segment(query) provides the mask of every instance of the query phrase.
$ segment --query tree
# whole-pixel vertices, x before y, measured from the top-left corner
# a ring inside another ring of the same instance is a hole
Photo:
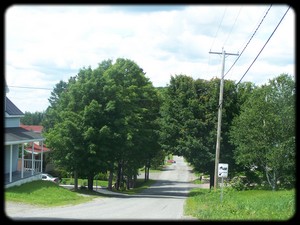
[[[193,166],[196,171],[208,174],[212,177],[214,173],[217,120],[218,103],[220,79],[205,80],[201,79],[194,80],[190,77],[185,75],[177,75],[171,78],[170,84],[164,93],[163,104],[161,108],[161,122],[160,143],[163,149],[172,153],[184,156],[189,163]],[[233,81],[226,80],[225,82],[222,121],[222,132],[220,161],[229,163],[231,168],[236,168],[233,158],[233,146],[229,142],[228,131],[233,118],[238,112],[238,94]]]
[[[156,122],[159,109],[159,104],[157,92],[141,68],[131,60],[119,58],[114,64],[109,59],[100,63],[96,69],[92,70],[91,67],[80,69],[78,74],[70,79],[63,91],[56,95],[48,109],[48,123],[47,136],[49,147],[53,149],[53,158],[56,163],[68,170],[72,170],[80,176],[88,179],[88,189],[93,190],[93,177],[100,172],[110,171],[109,189],[112,184],[113,172],[117,169],[117,189],[121,183],[127,179],[127,185],[132,178],[137,175],[137,170],[147,161],[151,161],[151,158],[155,157],[157,133],[158,126]],[[64,144],[68,146],[64,152]],[[59,140],[53,140],[62,136]],[[81,159],[73,159],[77,156]],[[61,83],[57,86],[62,87]]]
[[[235,159],[237,163],[242,165],[249,169],[255,169],[264,173],[267,181],[274,191],[279,187],[277,185],[279,181],[282,185],[293,185],[295,181],[295,83],[293,79],[286,74],[282,74],[276,78],[269,81],[269,85],[263,85],[255,90],[248,100],[242,105],[240,115],[235,118],[230,131],[231,141],[236,147],[234,151]]]
[[[42,124],[45,132],[49,129],[54,127],[54,124],[57,122],[58,118],[57,112],[56,108],[59,103],[59,99],[60,100],[62,95],[67,91],[67,86],[71,84],[74,79],[74,77],[71,77],[68,83],[61,80],[60,82],[56,84],[53,90],[49,99],[48,100],[50,104],[47,108],[45,112],[45,114],[42,121]]]
[[[51,107],[55,107],[55,106],[57,103],[59,99],[61,94],[66,90],[68,83],[61,80],[60,82],[56,84],[52,92],[51,91],[51,95],[49,99],[48,100],[50,104]]]
[[[64,118],[61,123],[56,123],[53,128],[49,129],[45,134],[47,144],[51,149],[51,157],[54,161],[55,165],[59,167],[63,168],[67,171],[75,171],[76,176],[77,173],[85,163],[85,159],[82,155],[82,150],[85,147],[83,143],[82,136],[82,130],[80,125],[81,121],[81,116],[76,113],[72,112],[61,112],[60,115]],[[79,188],[78,187],[76,178],[75,189]]]
[[[112,136],[110,147],[112,152],[111,157],[111,162],[116,162],[117,176],[116,188],[118,189],[123,181],[137,175],[137,170],[141,167],[143,162],[151,160],[155,155],[156,147],[153,143],[156,143],[157,135],[156,136],[157,125],[155,122],[158,116],[159,104],[157,93],[155,89],[141,68],[131,60],[119,58],[110,68],[106,70],[104,74],[105,84],[103,88],[104,93],[106,122],[107,129],[111,132]],[[150,152],[155,154],[148,154]]]
[[[24,113],[24,117],[21,118],[20,121],[22,124],[27,125],[40,125],[42,122],[44,118],[45,112],[33,112],[35,113],[27,112],[27,111]]]
[[[94,72],[90,67],[81,69],[75,77],[71,77],[63,89],[54,89],[62,91],[54,96],[58,96],[47,109],[48,114],[47,123],[47,142],[53,153],[52,157],[55,163],[69,172],[74,172],[74,175],[81,177],[88,178],[88,187],[91,191],[93,187],[93,178],[95,174],[103,171],[105,166],[103,162],[107,154],[102,154],[106,150],[105,144],[98,145],[101,136],[100,132],[101,128],[101,123],[106,118],[103,118],[101,104],[98,100],[102,98],[101,80],[103,75],[102,64],[99,64],[99,66]],[[61,87],[62,81],[57,86]],[[66,147],[69,151],[63,149]],[[64,145],[60,142],[63,140]],[[57,138],[60,140],[53,140]],[[100,153],[102,158],[99,157]]]

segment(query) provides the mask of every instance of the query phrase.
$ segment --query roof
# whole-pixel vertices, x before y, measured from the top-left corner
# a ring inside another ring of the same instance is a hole
[[[5,112],[6,112],[10,115],[14,116],[18,115],[22,115],[23,116],[24,114],[21,110],[10,101],[8,97],[4,97],[6,98],[5,108]]]
[[[42,152],[42,146],[39,145],[34,143],[34,148],[33,152],[34,154],[38,154]],[[32,145],[30,145],[24,150],[30,153],[32,153]],[[51,150],[44,145],[46,144],[43,144],[43,152],[46,153],[44,152],[48,152]]]
[[[43,127],[44,126],[38,125],[24,125],[22,124],[19,126],[29,131],[37,132],[38,133],[42,133]]]
[[[12,127],[10,128],[5,128],[5,145],[16,144],[32,142],[39,141],[43,141],[46,139],[42,137],[41,134],[35,132],[29,131],[23,128],[19,127]]]

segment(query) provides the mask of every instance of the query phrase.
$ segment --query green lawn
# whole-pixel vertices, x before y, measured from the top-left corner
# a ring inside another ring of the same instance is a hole
[[[74,178],[62,178],[60,183],[62,184],[69,185],[74,185],[75,181],[74,183]],[[107,187],[108,185],[108,181],[98,180],[94,180],[93,183],[94,186],[98,186]],[[78,179],[78,185],[79,187],[83,186],[87,186],[88,184],[88,183],[87,179]]]
[[[89,201],[96,196],[91,194],[91,195],[86,197],[77,194],[81,192],[77,193],[64,188],[50,181],[37,180],[39,181],[35,181],[23,184],[19,186],[15,186],[7,189],[5,189],[5,201],[12,201],[25,203],[37,205],[42,206],[55,206],[71,204],[77,204]]]
[[[249,220],[278,221],[289,220],[295,215],[295,190],[283,190],[277,191],[259,190],[237,191],[230,189],[224,189],[222,201],[221,200],[221,191],[219,190],[215,191],[207,189],[194,189],[189,193],[189,197],[187,200],[185,208],[185,214],[192,216],[200,220],[205,220],[209,221],[214,220]]]
[[[72,204],[73,205],[89,201],[96,197],[107,197],[107,195],[94,191],[90,191],[87,189],[83,189],[79,188],[77,191],[64,188],[50,181],[45,181],[39,180],[20,185],[5,189],[5,201],[12,201],[25,203],[48,207]],[[148,187],[156,181],[150,180],[144,183],[144,179],[138,179],[135,188],[129,190],[121,191],[117,191],[120,192],[130,194],[134,194],[139,192]],[[100,181],[98,185],[102,184],[103,186],[107,186],[107,181]],[[85,194],[81,195],[78,194]]]

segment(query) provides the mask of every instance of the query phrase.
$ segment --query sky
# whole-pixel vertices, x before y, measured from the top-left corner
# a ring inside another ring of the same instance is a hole
[[[149,79],[155,87],[167,86],[172,76],[183,74],[193,78],[209,80],[215,78],[222,78],[222,51],[225,51],[225,79],[244,82],[248,81],[260,85],[266,84],[281,74],[286,73],[292,76],[296,76],[295,60],[296,54],[295,38],[296,32],[295,12],[292,6],[281,4],[253,4],[249,5],[241,4],[211,5],[207,4],[155,5],[100,5],[21,5],[15,4],[6,9],[4,17],[4,44],[5,48],[4,61],[5,74],[4,78],[9,89],[7,96],[22,112],[44,112],[50,104],[48,100],[55,85],[62,80],[67,82],[70,77],[76,75],[80,69],[90,67],[94,69],[104,60],[122,58],[130,59],[143,69]],[[239,54],[230,56],[228,53]]]

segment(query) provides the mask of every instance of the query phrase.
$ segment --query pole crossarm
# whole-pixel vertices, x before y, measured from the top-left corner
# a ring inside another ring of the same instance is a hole
[[[212,54],[222,54],[222,68],[220,84],[219,104],[218,107],[218,121],[217,132],[216,151],[215,162],[214,181],[214,190],[218,189],[217,188],[218,182],[218,168],[220,151],[220,147],[221,131],[221,126],[222,112],[223,94],[224,78],[225,58],[226,55],[232,55],[237,56],[240,54],[234,53],[226,53],[222,47],[222,52],[214,52],[210,51],[209,53]]]
[[[232,55],[237,56],[240,54],[236,53],[228,53],[224,51],[225,56],[226,55]],[[213,54],[217,54],[222,55],[223,53],[224,52],[213,52],[211,51],[208,53]]]

